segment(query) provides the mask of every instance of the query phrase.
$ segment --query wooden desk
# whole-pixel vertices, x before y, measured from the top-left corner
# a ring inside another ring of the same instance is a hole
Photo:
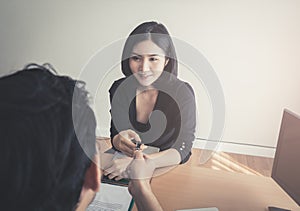
[[[221,171],[214,170],[197,166],[193,166],[188,164],[177,166],[177,167],[160,176],[154,177],[151,184],[154,193],[165,211],[173,211],[179,209],[212,207],[216,207],[221,211],[267,211],[267,206],[275,206],[288,209],[295,211],[300,211],[300,209],[297,205],[277,184],[272,178],[266,177]],[[104,141],[97,140],[101,143],[100,152],[106,151],[110,146],[108,141]],[[101,156],[103,162],[110,157]],[[135,206],[133,210],[137,210]]]
[[[196,167],[185,165],[181,165],[164,175],[154,178],[153,179],[151,185],[153,190],[164,210],[169,211],[173,211],[178,209],[191,208],[212,207],[216,207],[221,211],[266,211],[268,206],[275,206],[283,208],[288,208],[294,211],[299,211],[300,209],[297,205],[276,183],[272,178],[220,171],[200,167]]]

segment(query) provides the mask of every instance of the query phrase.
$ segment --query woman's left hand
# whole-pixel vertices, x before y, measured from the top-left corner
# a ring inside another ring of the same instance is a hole
[[[131,162],[134,159],[130,157],[123,157],[125,158],[121,158],[113,160],[111,164],[104,169],[104,175],[107,176],[108,174],[108,178],[111,179],[119,180],[127,176],[124,174],[127,167]]]

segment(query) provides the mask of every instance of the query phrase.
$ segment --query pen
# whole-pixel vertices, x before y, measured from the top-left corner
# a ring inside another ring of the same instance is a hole
[[[135,150],[141,150],[141,147],[142,143],[137,141],[134,139],[130,140],[135,144]]]

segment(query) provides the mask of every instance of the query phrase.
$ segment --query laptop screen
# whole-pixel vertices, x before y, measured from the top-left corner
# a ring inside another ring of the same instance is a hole
[[[273,166],[272,173],[272,177],[290,196],[300,207],[300,117],[290,111],[285,109],[283,115],[275,156]]]

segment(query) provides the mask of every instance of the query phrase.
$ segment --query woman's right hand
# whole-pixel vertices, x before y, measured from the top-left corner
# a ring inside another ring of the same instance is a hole
[[[112,142],[114,147],[125,154],[130,157],[133,157],[136,146],[131,140],[134,139],[138,142],[141,142],[141,140],[138,134],[132,130],[129,129],[129,130],[122,131],[113,138]]]

